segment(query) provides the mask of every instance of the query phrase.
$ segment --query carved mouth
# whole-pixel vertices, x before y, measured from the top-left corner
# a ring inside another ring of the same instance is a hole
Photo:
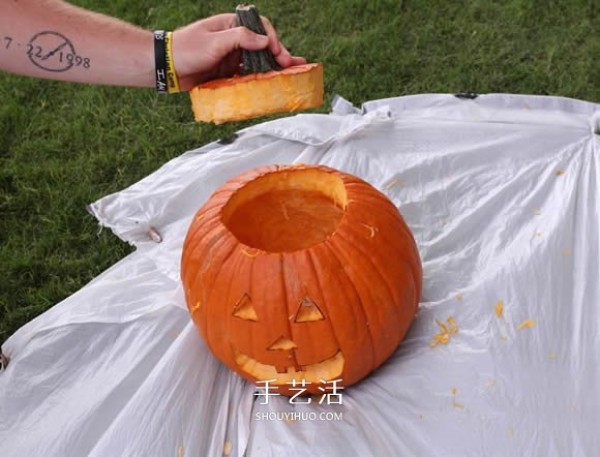
[[[241,370],[255,378],[261,380],[266,380],[275,379],[274,384],[285,384],[293,381],[300,382],[303,380],[310,383],[317,383],[323,380],[330,380],[338,378],[342,373],[344,365],[344,358],[340,350],[331,357],[320,362],[299,367],[290,366],[285,368],[287,371],[282,373],[278,371],[276,366],[264,364],[238,351],[234,348],[235,361]]]

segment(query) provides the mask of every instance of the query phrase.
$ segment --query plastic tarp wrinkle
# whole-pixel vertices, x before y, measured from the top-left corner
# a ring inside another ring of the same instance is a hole
[[[4,457],[231,456],[505,456],[509,455],[594,456],[600,444],[594,425],[600,422],[600,216],[599,105],[565,98],[490,94],[471,99],[433,94],[374,100],[359,109],[337,96],[330,115],[302,114],[245,128],[232,142],[213,143],[181,155],[138,183],[89,205],[91,211],[103,225],[138,249],[79,291],[17,331],[1,348],[11,362],[0,374],[0,454]],[[276,395],[263,405],[253,387],[231,373],[210,355],[188,316],[179,279],[180,250],[192,215],[221,183],[244,170],[267,164],[320,163],[357,175],[380,189],[400,208],[417,241],[424,266],[424,290],[417,317],[405,341],[387,363],[360,384],[343,390],[343,404],[293,403]],[[163,238],[159,244],[151,234],[152,228]]]

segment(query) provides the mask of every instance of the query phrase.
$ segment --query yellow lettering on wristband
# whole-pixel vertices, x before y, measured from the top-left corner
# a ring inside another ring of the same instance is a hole
[[[173,58],[172,45],[172,32],[168,32],[165,37],[166,51],[167,82],[167,87],[168,93],[176,93],[180,91],[179,82],[178,77],[176,72]]]

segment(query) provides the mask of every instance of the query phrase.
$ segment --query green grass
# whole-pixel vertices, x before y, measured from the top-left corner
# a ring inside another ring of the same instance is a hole
[[[96,87],[30,79],[2,73],[0,87],[0,343],[22,325],[74,292],[131,250],[107,230],[100,231],[96,221],[86,211],[86,204],[136,182],[173,157],[261,120],[218,127],[193,123],[189,101],[185,94],[164,97],[155,95],[152,90]],[[262,14],[269,16],[278,28],[280,37],[294,53],[325,64],[326,104],[320,111],[325,113],[334,93],[341,95],[358,105],[368,100],[408,94],[442,92],[497,92],[558,95],[600,102],[600,4],[595,0],[462,0],[300,1],[288,2],[265,0],[257,4]],[[77,0],[77,4],[131,21],[143,27],[171,29],[198,18],[235,9],[235,2],[181,0],[162,2]]]

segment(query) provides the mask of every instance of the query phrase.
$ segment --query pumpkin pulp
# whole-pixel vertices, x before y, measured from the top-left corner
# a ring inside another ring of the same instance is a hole
[[[251,247],[269,252],[288,252],[308,248],[326,240],[335,232],[344,214],[346,203],[345,189],[341,180],[326,173],[300,170],[260,177],[241,190],[229,203],[224,214],[224,223],[239,241]]]

